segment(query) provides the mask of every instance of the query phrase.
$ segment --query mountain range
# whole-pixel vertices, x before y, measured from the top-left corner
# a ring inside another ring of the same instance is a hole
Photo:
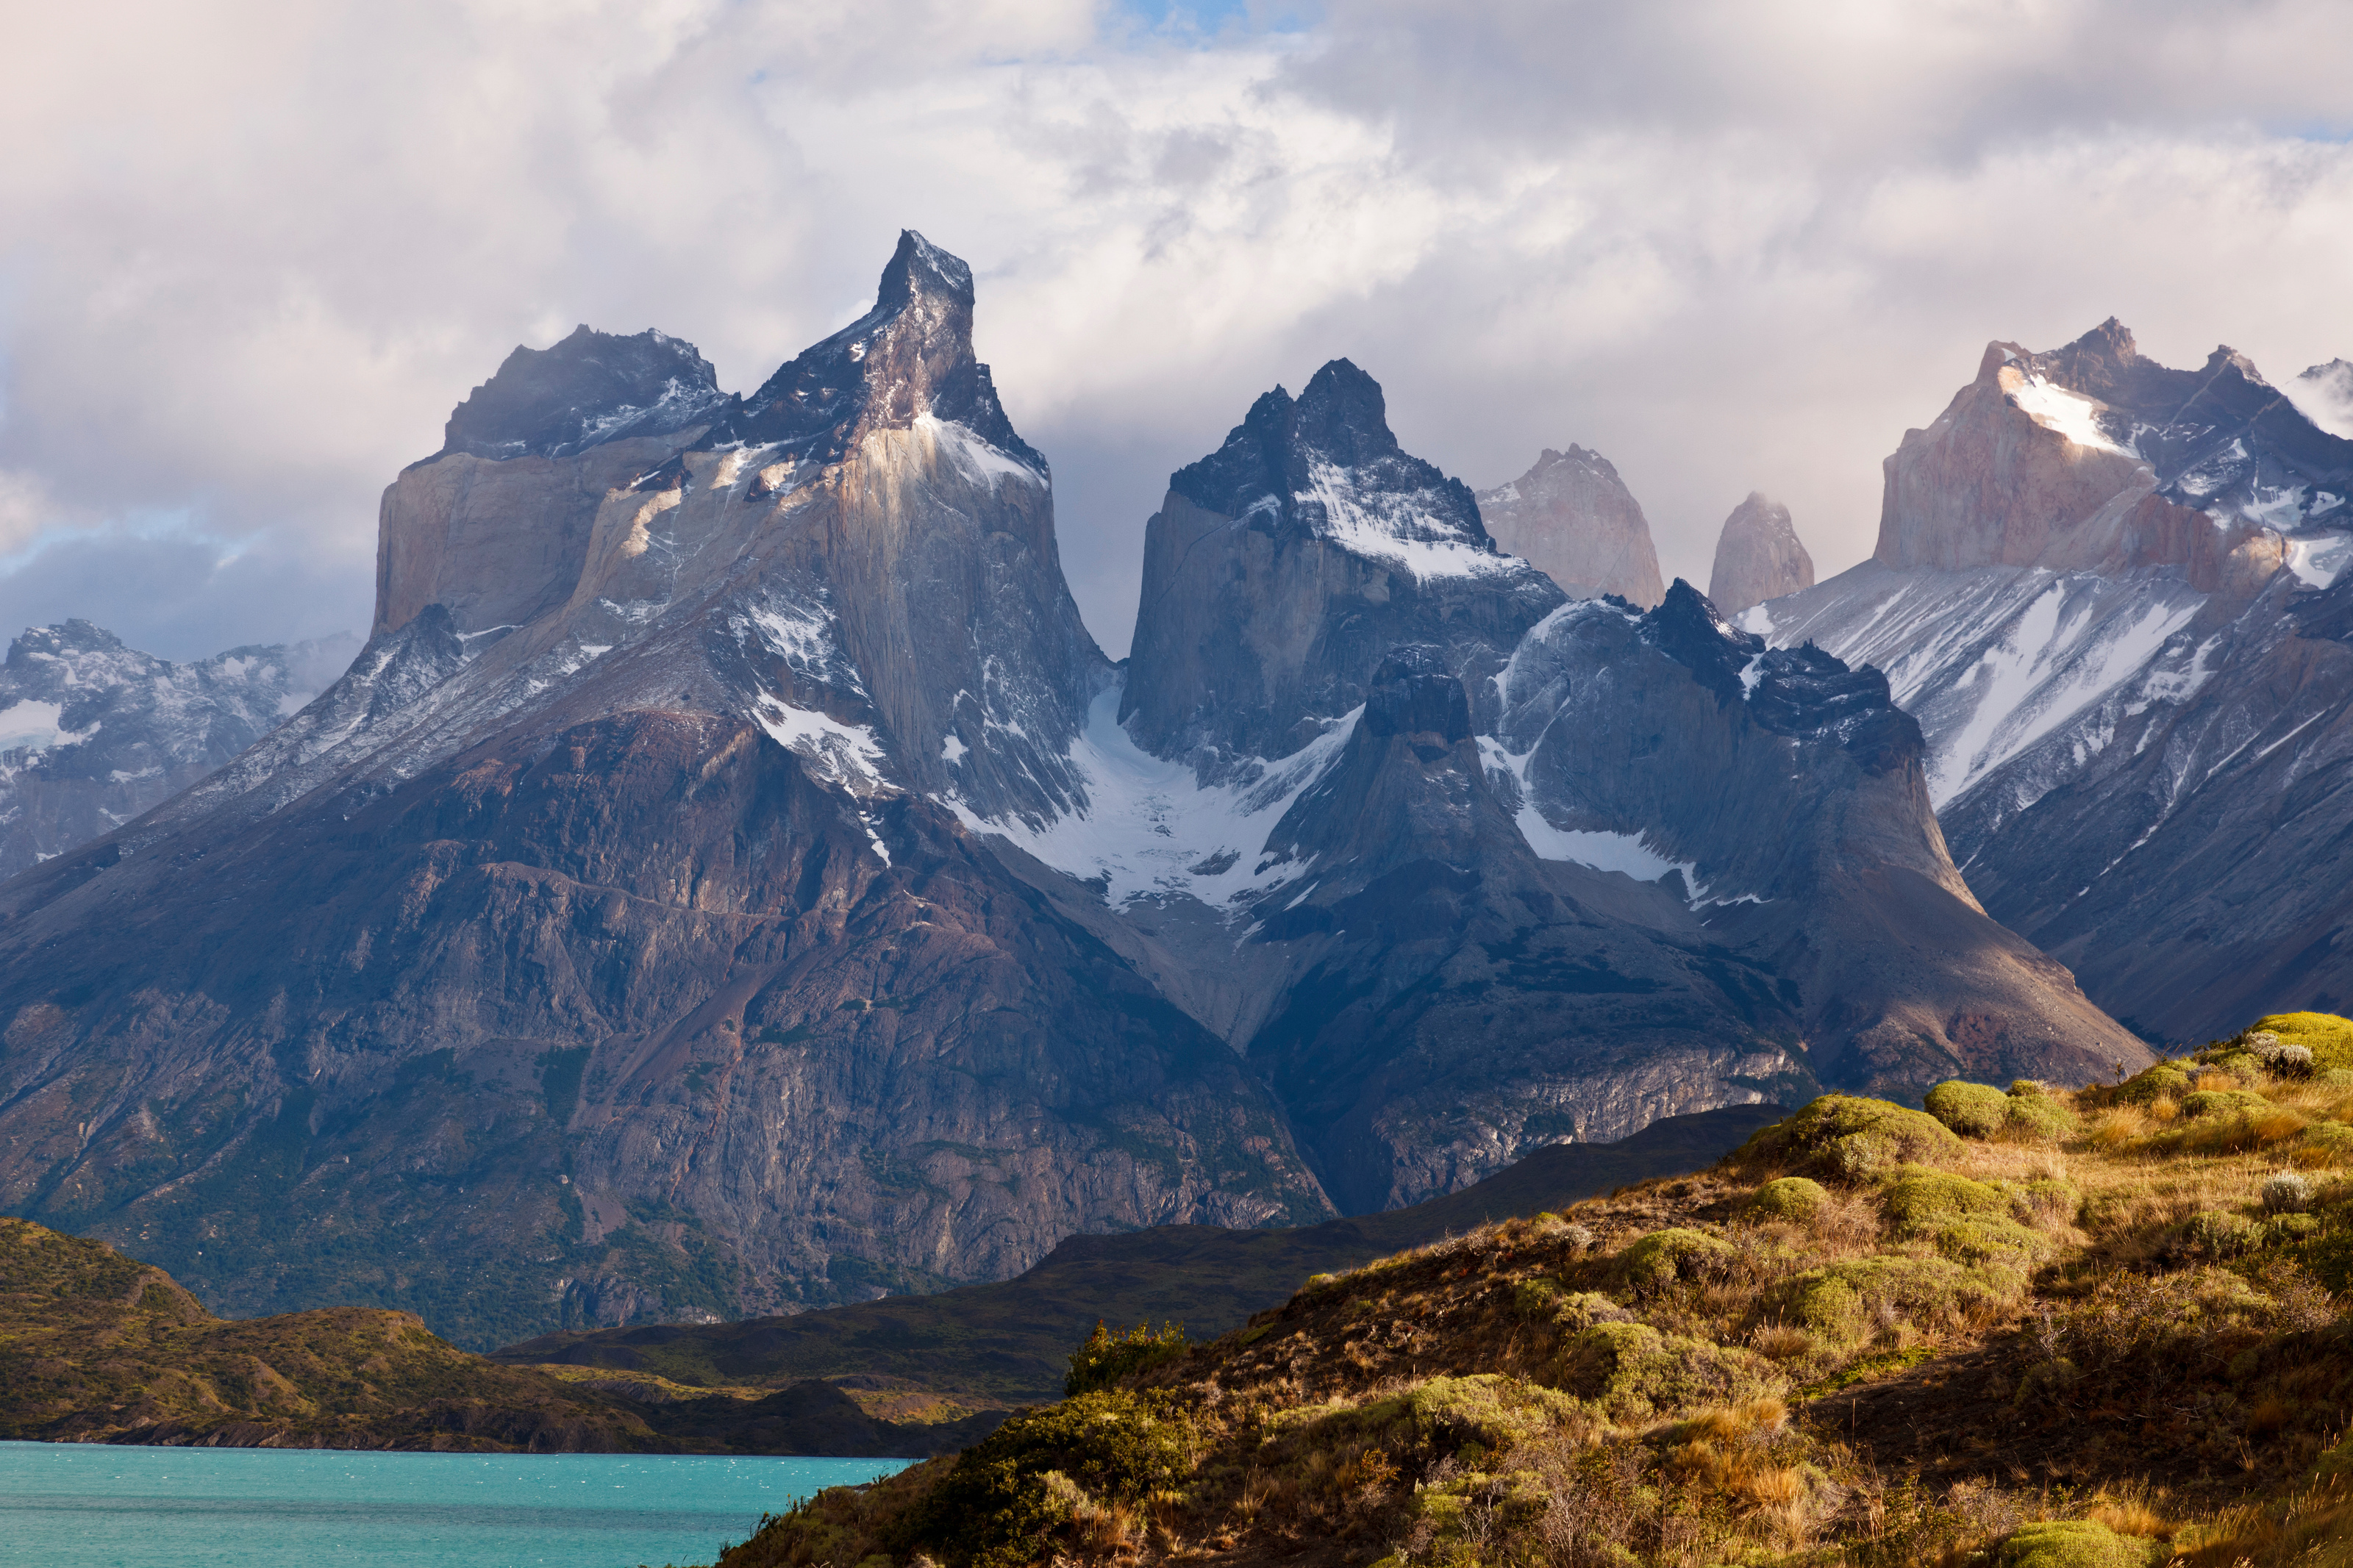
[[[1890,456],[1875,556],[1817,587],[1752,608],[1739,623],[1778,645],[1810,644],[1882,669],[1927,740],[1930,791],[1957,859],[1990,913],[2073,968],[2093,998],[2152,1040],[2193,1041],[2227,1034],[2239,1017],[2279,1006],[2333,1008],[2353,998],[2353,903],[2346,893],[2353,812],[2353,441],[2329,432],[2227,346],[2193,372],[2167,368],[2139,354],[2129,331],[2114,320],[2046,354],[1996,342],[1945,413]],[[2298,377],[2304,405],[2320,407],[2343,378],[2341,361]]]
[[[1549,1142],[1619,1139],[1661,1117],[1848,1088],[1909,1096],[1947,1077],[2102,1079],[2148,1058],[2053,960],[1989,916],[1953,862],[1933,806],[1936,752],[1877,668],[1733,626],[1693,587],[1638,581],[1649,543],[1616,554],[1644,597],[1580,596],[1498,542],[1472,490],[1402,447],[1374,379],[1345,359],[1264,396],[1168,489],[1148,526],[1133,654],[1114,665],[1087,635],[1059,566],[1049,462],[1015,432],[971,343],[975,285],[964,262],[905,233],[866,314],[738,395],[679,340],[582,331],[509,358],[384,495],[371,637],[343,676],[227,763],[142,816],[0,886],[0,1208],[117,1244],[235,1313],[343,1301],[415,1310],[453,1342],[486,1347],[556,1328],[736,1318],[1016,1276],[1069,1236],[1169,1224],[1301,1225],[1454,1193]],[[1615,471],[1576,447],[1522,483],[1531,505]]]
[[[359,641],[346,634],[297,644],[240,647],[193,663],[177,664],[127,647],[119,637],[86,621],[28,629],[11,642],[0,668],[0,878],[24,870],[121,826],[230,761],[331,682],[357,652]]]

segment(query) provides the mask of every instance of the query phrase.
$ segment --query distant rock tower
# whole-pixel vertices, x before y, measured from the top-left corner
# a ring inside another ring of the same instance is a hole
[[[1764,601],[1813,586],[1815,580],[1814,563],[1795,532],[1788,508],[1759,492],[1753,492],[1727,517],[1719,538],[1710,578],[1709,596],[1721,614],[1728,617]]]
[[[1645,609],[1657,605],[1664,596],[1664,586],[1645,514],[1609,461],[1599,454],[1572,444],[1564,454],[1546,447],[1532,468],[1512,482],[1476,493],[1476,501],[1486,530],[1499,545],[1546,573],[1571,597],[1592,598],[1613,593]]]

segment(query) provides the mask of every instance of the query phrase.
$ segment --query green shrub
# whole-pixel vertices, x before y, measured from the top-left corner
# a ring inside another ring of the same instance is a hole
[[[1411,1419],[1424,1441],[1440,1451],[1452,1451],[1470,1442],[1493,1452],[1506,1449],[1584,1414],[1576,1400],[1554,1390],[1503,1374],[1483,1373],[1457,1377],[1436,1377],[1366,1409],[1367,1419],[1377,1419],[1377,1413],[1392,1406]]]
[[[1672,1227],[1644,1235],[1625,1249],[1618,1260],[1630,1286],[1638,1291],[1657,1292],[1681,1279],[1691,1279],[1725,1273],[1739,1256],[1736,1248],[1719,1237],[1690,1228]]]
[[[2073,1135],[2077,1130],[2078,1119],[2065,1105],[2038,1089],[2022,1090],[2015,1087],[2006,1101],[2005,1130],[2013,1137],[2054,1142]]]
[[[1113,1335],[1100,1320],[1090,1338],[1069,1356],[1070,1369],[1065,1381],[1065,1398],[1113,1385],[1126,1376],[1174,1360],[1183,1354],[1187,1345],[1181,1324],[1166,1324],[1156,1333],[1146,1324],[1139,1324],[1124,1334]]]
[[[1929,1115],[1881,1100],[1838,1095],[1821,1096],[1788,1119],[1757,1132],[1735,1154],[1736,1161],[1798,1166],[1807,1173],[1845,1182],[1860,1182],[1907,1163],[1945,1163],[1959,1156],[1962,1144],[1951,1131]]]
[[[1998,1187],[1948,1173],[1915,1165],[1904,1167],[1882,1199],[1891,1220],[1903,1227],[1923,1226],[1936,1220],[1971,1215],[2008,1215],[2011,1206],[2010,1195]]]
[[[2008,1115],[2009,1097],[1992,1087],[1951,1079],[1932,1088],[1925,1098],[1925,1110],[1944,1125],[1960,1136],[1982,1139],[1990,1138],[2002,1129]]]
[[[2128,1104],[2145,1105],[2162,1098],[2178,1099],[2190,1089],[2189,1076],[2179,1064],[2169,1061],[2161,1061],[2126,1080],[2110,1092],[2114,1099]]]
[[[1189,1475],[1189,1436],[1183,1423],[1148,1396],[1120,1390],[1099,1390],[1038,1410],[1018,1413],[974,1447],[959,1456],[947,1475],[903,1521],[898,1551],[928,1548],[949,1568],[1023,1568],[1050,1552],[1049,1533],[1071,1516],[1065,1489],[1049,1483],[1049,1475],[1060,1475],[1096,1500],[1128,1503],[1176,1486]]]
[[[2327,1013],[2302,1012],[2264,1016],[2258,1020],[2250,1033],[2264,1032],[2276,1035],[2283,1043],[2302,1046],[2310,1050],[2315,1066],[2321,1069],[2353,1069],[2353,1019]]]
[[[1625,1321],[1597,1324],[1572,1338],[1563,1348],[1556,1365],[1556,1380],[1566,1392],[1600,1406],[1613,1421],[1641,1422],[1671,1409],[1705,1403],[1743,1400],[1784,1385],[1769,1363],[1753,1351],[1660,1331],[1645,1323]]]
[[[2325,1088],[2338,1090],[2353,1089],[2353,1068],[2324,1068],[2316,1070],[2313,1081]]]
[[[2322,1221],[2310,1214],[2292,1213],[2274,1216],[2261,1225],[2257,1245],[2263,1247],[2289,1246],[2309,1240],[2323,1230]]]
[[[1795,1277],[1767,1297],[1759,1319],[1792,1321],[1837,1344],[1851,1344],[1868,1338],[1881,1316],[1925,1326],[1956,1319],[1975,1306],[2004,1303],[2023,1289],[2026,1276],[2019,1270],[1996,1265],[1966,1266],[1947,1257],[1910,1257],[1883,1255],[1838,1264]]]
[[[2200,1090],[2185,1096],[2180,1102],[2183,1115],[2191,1118],[2236,1114],[2258,1115],[2275,1109],[2271,1101],[2262,1095],[2248,1090]]]
[[[2353,1161],[2353,1126],[2335,1121],[2320,1121],[2307,1125],[2300,1134],[2299,1142],[2303,1146],[2323,1152],[2333,1161]]]
[[[2091,1521],[2053,1521],[2024,1525],[1997,1543],[1993,1559],[1996,1568],[2149,1568],[2170,1555],[2161,1545],[2137,1537],[2119,1535],[2102,1523]]]
[[[1829,1205],[1829,1193],[1820,1184],[1808,1178],[1792,1176],[1774,1179],[1762,1184],[1750,1197],[1747,1207],[1751,1216],[1810,1226]]]
[[[2179,1225],[2177,1234],[2181,1244],[2190,1251],[2215,1258],[2234,1257],[2256,1244],[2256,1224],[2245,1216],[2226,1211],[2210,1210],[2195,1214]]]

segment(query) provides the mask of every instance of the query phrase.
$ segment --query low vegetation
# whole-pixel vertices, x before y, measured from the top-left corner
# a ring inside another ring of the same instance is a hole
[[[2341,1311],[2353,1283],[2353,1021],[2295,1014],[2115,1085],[2067,1092],[2035,1083],[1937,1086],[1922,1110],[1836,1095],[1814,1101],[1706,1171],[1492,1225],[1311,1280],[1285,1304],[1206,1344],[1183,1344],[1168,1331],[1101,1331],[1074,1355],[1063,1401],[1018,1412],[982,1443],[866,1488],[827,1491],[723,1554],[723,1568],[981,1568],[1190,1562],[1479,1565],[1988,1565],[1992,1568],[2353,1566],[2353,1325]]]
[[[0,1217],[0,1437],[224,1446],[493,1450],[609,1450],[667,1447],[624,1402],[529,1371],[498,1365],[447,1344],[407,1312],[347,1307],[237,1321],[216,1318],[163,1270],[132,1260],[101,1243],[65,1236],[27,1221]]]

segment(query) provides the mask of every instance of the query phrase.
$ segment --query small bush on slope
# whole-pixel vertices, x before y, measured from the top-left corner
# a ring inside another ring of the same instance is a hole
[[[1166,1482],[1093,1483],[1042,1447],[1026,1470],[1038,1514],[1001,1562],[1492,1564],[1669,1563],[1765,1565],[2152,1562],[2283,1564],[2353,1518],[2314,1476],[2353,1400],[2353,1337],[2332,1294],[2353,1270],[2353,1183],[2310,1165],[2295,1208],[2266,1207],[2263,1193],[2306,1141],[2247,1146],[2176,1137],[2179,1127],[2246,1112],[2181,1118],[2178,1097],[2127,1086],[2040,1095],[2079,1121],[2060,1144],[1962,1139],[1918,1111],[1841,1097],[1815,1102],[1706,1173],[1637,1185],[1556,1216],[1505,1223],[1314,1285],[1242,1331],[1120,1384],[1183,1455]],[[728,1568],[951,1559],[950,1533],[988,1516],[945,1507],[942,1461],[868,1489],[828,1493],[728,1555]],[[2245,1080],[2272,1110],[2336,1126],[2343,1094],[2314,1078]],[[2229,1257],[2193,1238],[2200,1215],[2228,1216]]]

